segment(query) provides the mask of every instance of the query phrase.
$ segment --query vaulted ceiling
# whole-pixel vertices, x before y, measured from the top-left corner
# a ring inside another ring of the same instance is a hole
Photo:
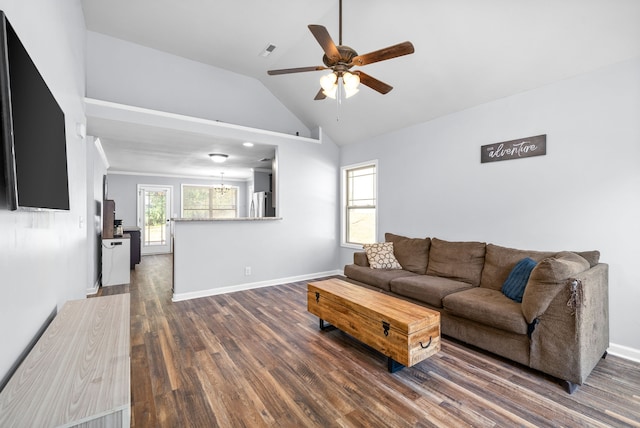
[[[310,23],[324,25],[338,44],[338,0],[136,0],[82,1],[87,29],[167,52],[258,79],[291,111],[311,129],[319,126],[339,145],[348,144],[548,84],[640,56],[640,0],[343,0],[343,42],[362,54],[408,40],[416,46],[414,54],[365,66],[362,70],[395,88],[389,94],[382,95],[366,87],[340,106],[340,121],[336,120],[336,103],[332,100],[314,101],[322,71],[275,76],[266,75],[269,69],[322,65],[322,50],[307,27]],[[276,46],[274,52],[265,58],[259,55],[270,43]]]

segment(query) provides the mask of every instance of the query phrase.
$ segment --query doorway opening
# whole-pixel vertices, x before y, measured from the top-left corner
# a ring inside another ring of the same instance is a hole
[[[138,208],[138,225],[141,229],[141,240],[142,244],[141,251],[142,255],[153,254],[172,253],[170,212],[172,204],[172,186],[152,185],[138,185],[138,200],[137,204]]]

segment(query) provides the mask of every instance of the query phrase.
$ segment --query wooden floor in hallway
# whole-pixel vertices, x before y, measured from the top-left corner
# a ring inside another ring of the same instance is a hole
[[[441,352],[422,362],[393,374],[388,373],[385,357],[338,330],[319,331],[317,318],[306,311],[306,281],[177,302],[171,302],[172,260],[170,255],[145,256],[132,274],[130,286],[101,287],[100,295],[131,293],[131,361],[132,427],[515,427],[640,427],[640,364],[610,355],[599,363],[585,383],[570,396],[556,380],[522,366],[443,337]],[[215,287],[215,272],[211,273],[211,287]]]

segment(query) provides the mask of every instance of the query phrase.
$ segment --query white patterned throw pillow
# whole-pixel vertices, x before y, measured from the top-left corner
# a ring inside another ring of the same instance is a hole
[[[394,256],[393,247],[393,242],[383,242],[385,243],[364,244],[363,247],[365,251],[371,268],[374,269],[402,269],[402,267]]]

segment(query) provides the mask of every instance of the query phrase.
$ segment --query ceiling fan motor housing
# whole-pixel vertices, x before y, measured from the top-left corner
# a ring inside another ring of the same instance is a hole
[[[359,55],[357,53],[352,47],[341,45],[336,46],[336,47],[341,57],[337,60],[333,60],[329,58],[325,53],[323,56],[323,63],[328,67],[332,68],[338,65],[343,65],[347,69],[351,68],[353,65],[351,60]]]

